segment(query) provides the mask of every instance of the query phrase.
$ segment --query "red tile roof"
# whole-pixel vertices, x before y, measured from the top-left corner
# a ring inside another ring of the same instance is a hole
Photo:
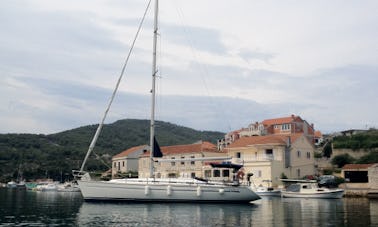
[[[223,152],[218,151],[216,145],[213,144],[209,142],[203,141],[205,142],[186,145],[182,145],[166,146],[160,147],[164,157],[164,155],[173,155],[191,153],[210,152],[214,152],[221,153]],[[150,152],[148,151],[146,152],[145,152],[143,156],[149,156]]]
[[[139,146],[133,147],[121,152],[122,153],[120,153],[116,155],[112,157],[114,158],[123,157],[127,156],[132,153],[141,149],[142,149],[148,145],[141,145]]]
[[[366,169],[374,165],[376,163],[373,163],[369,164],[347,164],[342,167],[343,170],[348,169],[354,170],[361,169]]]
[[[315,131],[314,136],[318,138],[322,137],[322,133],[319,131]]]
[[[288,117],[277,118],[273,119],[267,119],[263,121],[262,120],[262,124],[266,126],[275,125],[285,124],[290,123],[297,119],[302,119],[298,116],[292,115]]]
[[[302,133],[298,133],[296,134],[284,135],[274,134],[276,135],[256,136],[246,137],[242,137],[234,142],[235,143],[230,144],[227,148],[233,148],[244,147],[252,145],[273,144],[286,145],[287,143],[288,137],[290,137],[291,141],[291,143],[295,142],[299,137],[303,135]]]
[[[166,146],[161,148],[162,152],[167,155],[183,153],[191,153],[204,151],[213,152],[217,150],[215,145],[209,142],[204,142],[202,143],[186,145]]]

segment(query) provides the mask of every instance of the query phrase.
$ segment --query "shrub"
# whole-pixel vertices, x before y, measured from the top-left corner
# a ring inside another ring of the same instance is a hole
[[[331,162],[333,165],[337,165],[338,168],[340,168],[346,164],[352,163],[356,160],[354,158],[349,155],[350,154],[345,153],[345,154],[338,155],[332,158]]]

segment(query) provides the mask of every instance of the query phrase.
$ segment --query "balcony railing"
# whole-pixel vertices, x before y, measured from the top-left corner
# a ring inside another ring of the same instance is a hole
[[[282,159],[273,155],[268,154],[264,154],[262,155],[245,155],[244,157],[240,158],[234,158],[233,157],[232,162],[238,164],[242,164],[244,162],[249,161],[247,162],[256,161],[256,162],[263,161],[269,161],[278,160],[282,160]]]

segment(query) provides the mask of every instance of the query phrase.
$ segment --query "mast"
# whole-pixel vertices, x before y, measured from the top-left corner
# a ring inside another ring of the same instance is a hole
[[[157,71],[156,60],[157,39],[158,27],[158,0],[155,1],[154,20],[153,42],[153,49],[152,70],[152,79],[151,100],[151,108],[150,129],[150,176],[148,177],[153,177],[154,173],[154,164],[153,160],[154,146],[154,138],[155,132],[154,134],[155,124],[155,84]]]

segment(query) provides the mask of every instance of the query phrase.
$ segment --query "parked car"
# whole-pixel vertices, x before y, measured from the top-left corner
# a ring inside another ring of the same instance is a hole
[[[331,175],[323,175],[319,177],[318,186],[321,187],[326,187],[330,188],[333,187],[337,187],[338,185],[338,183],[335,176]]]

